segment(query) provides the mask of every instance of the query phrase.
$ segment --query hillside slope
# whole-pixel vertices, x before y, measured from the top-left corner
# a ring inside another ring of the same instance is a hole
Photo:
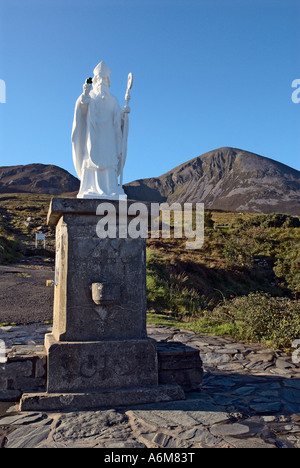
[[[12,166],[4,167],[0,167],[0,193],[34,193],[56,195],[78,191],[79,189],[79,180],[63,169],[55,165],[33,164],[27,165]]]
[[[141,179],[125,185],[125,190],[129,198],[138,200],[162,202],[203,202],[206,208],[211,208],[235,211],[248,211],[262,213],[280,212],[300,216],[300,172],[274,160],[235,148],[224,147],[207,153],[191,160],[156,178]]]

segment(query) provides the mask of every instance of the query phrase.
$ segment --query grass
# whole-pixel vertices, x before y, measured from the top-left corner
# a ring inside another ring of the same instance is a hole
[[[18,273],[13,273],[18,277],[25,278],[29,278],[32,276],[28,274],[23,272],[16,272]]]
[[[152,311],[147,311],[147,325],[161,325],[173,328],[177,328],[181,330],[189,330],[199,334],[206,334],[222,336],[234,336],[235,326],[226,323],[220,324],[214,324],[205,317],[198,318],[198,319],[186,322],[181,320],[175,319],[174,317],[162,314],[158,314]]]

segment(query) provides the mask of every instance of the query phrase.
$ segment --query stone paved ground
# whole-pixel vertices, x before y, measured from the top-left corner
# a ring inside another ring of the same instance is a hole
[[[282,353],[259,346],[237,342],[230,339],[198,334],[159,326],[148,326],[148,334],[159,342],[168,341],[180,341],[200,350],[205,372],[201,389],[186,394],[186,401],[163,403],[126,408],[116,408],[94,411],[63,413],[19,413],[14,406],[6,412],[8,405],[0,407],[0,436],[2,432],[2,446],[6,448],[59,448],[63,447],[122,448],[171,448],[175,449],[208,448],[300,448],[300,366],[293,363],[291,357]],[[43,343],[43,335],[49,327],[35,325],[0,329],[0,339],[4,339],[8,346],[18,344],[22,346],[37,346]]]

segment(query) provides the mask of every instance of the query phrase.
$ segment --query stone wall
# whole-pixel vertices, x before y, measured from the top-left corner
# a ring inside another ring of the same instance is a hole
[[[8,353],[7,362],[0,364],[0,400],[5,401],[17,401],[24,392],[46,391],[46,356],[44,346],[13,346]]]
[[[199,350],[185,345],[179,342],[157,342],[158,361],[159,383],[162,384],[170,384],[175,383],[181,386],[186,391],[198,390],[202,381],[203,375],[202,361],[200,357]]]
[[[15,401],[19,399],[23,393],[40,392],[46,391],[47,369],[46,355],[44,346],[38,345],[23,345],[18,346],[14,346],[9,350],[6,364],[0,364],[0,400],[5,401]],[[159,384],[178,384],[182,386],[185,391],[198,389],[201,383],[203,374],[200,356],[198,351],[181,343],[163,342],[165,343],[158,343],[158,354]]]

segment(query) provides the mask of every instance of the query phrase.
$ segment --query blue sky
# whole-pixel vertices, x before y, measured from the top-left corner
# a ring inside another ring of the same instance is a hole
[[[190,159],[211,150],[224,146],[231,146],[254,152],[284,163],[300,170],[300,105],[292,102],[292,81],[300,78],[300,0],[23,0],[0,0],[0,78],[6,82],[6,104],[0,104],[0,165],[14,165],[34,163],[56,164],[74,174],[70,138],[75,102],[82,91],[83,83],[100,61],[105,60],[111,70],[111,91],[123,106],[128,72],[134,72],[134,82],[132,93],[127,163],[124,172],[124,183],[140,178],[157,176]]]

